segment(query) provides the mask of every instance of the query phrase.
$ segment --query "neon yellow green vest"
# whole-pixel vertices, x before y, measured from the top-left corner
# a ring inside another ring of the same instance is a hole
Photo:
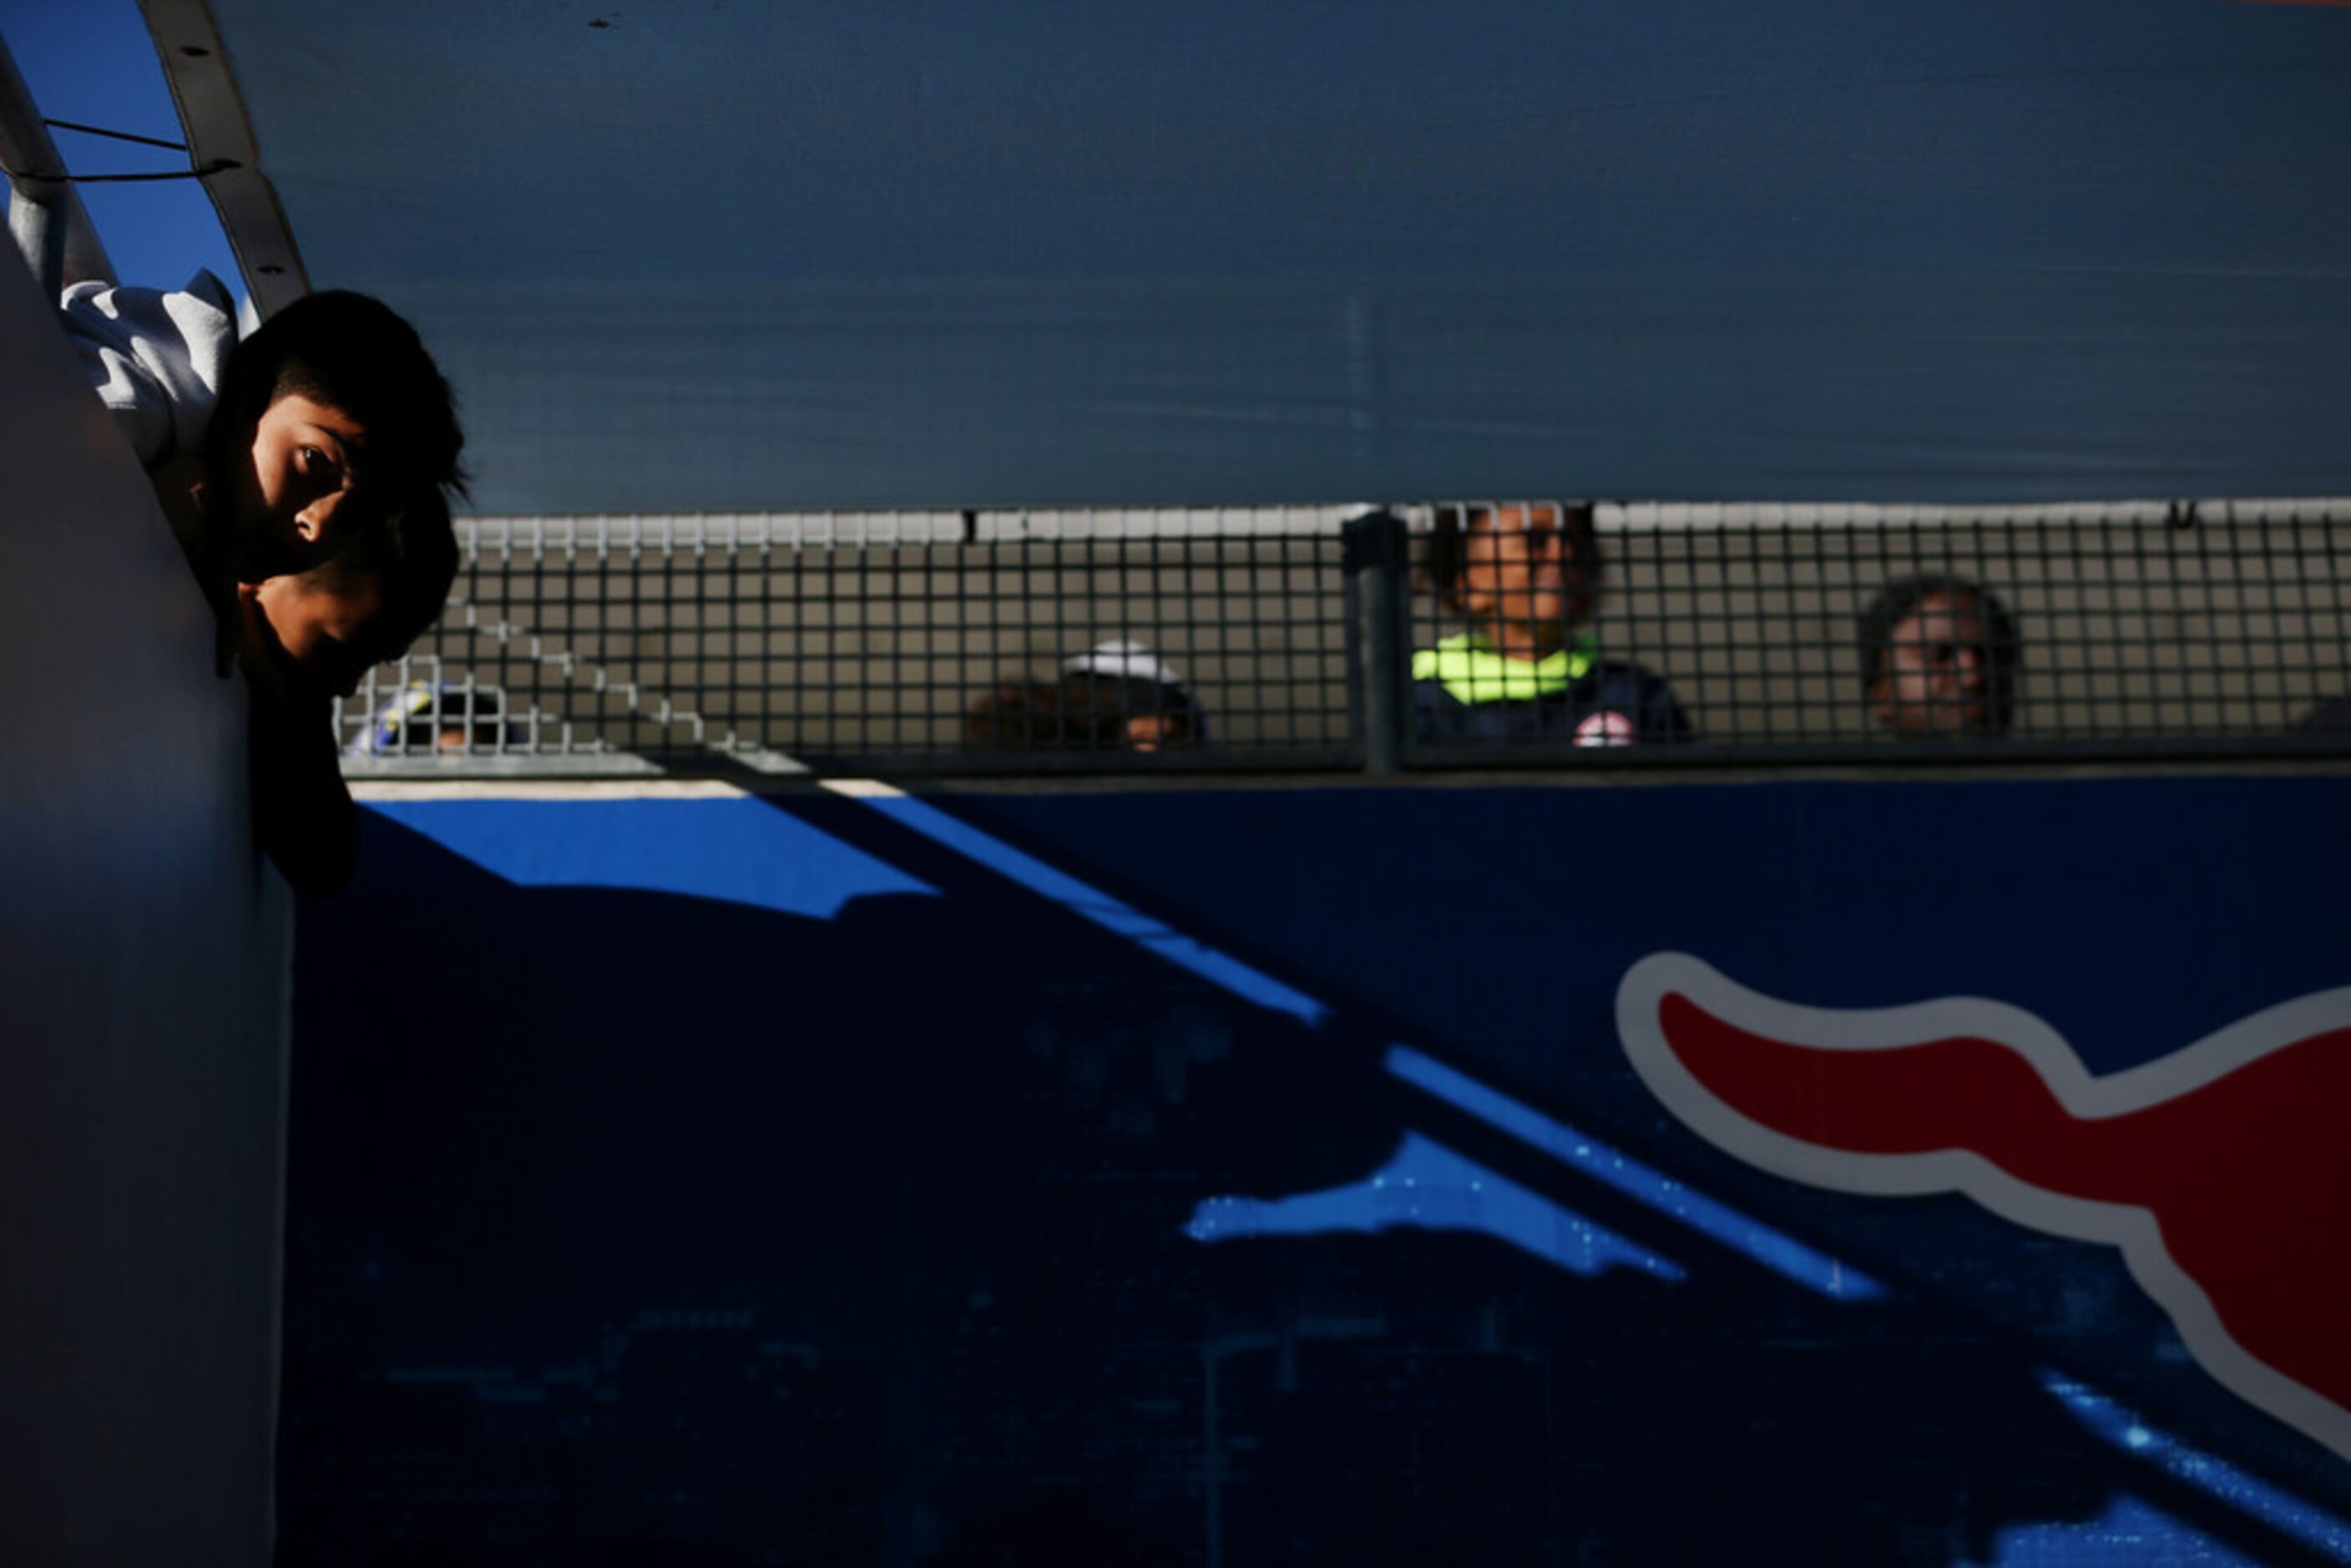
[[[1416,651],[1410,671],[1415,681],[1436,680],[1458,701],[1468,706],[1499,701],[1531,700],[1562,692],[1589,673],[1597,661],[1596,641],[1582,636],[1534,663],[1510,658],[1496,653],[1481,634],[1471,632],[1443,639],[1435,648]]]

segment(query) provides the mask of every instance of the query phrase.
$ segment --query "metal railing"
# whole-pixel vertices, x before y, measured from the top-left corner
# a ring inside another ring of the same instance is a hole
[[[1590,668],[1558,693],[1505,692],[1541,721],[1492,733],[1433,725],[1432,681],[1414,679],[1414,653],[1479,634],[1480,594],[1442,581],[1447,530],[1573,505],[1541,501],[1207,510],[482,518],[460,524],[466,560],[444,623],[401,664],[379,670],[340,716],[353,773],[753,768],[773,771],[940,773],[1566,766],[2351,754],[2339,699],[2351,690],[2351,504],[2326,502],[2154,503],[1974,510],[1632,505],[1598,507],[1576,657]],[[1995,725],[1980,702],[1955,733],[1906,743],[1858,623],[1889,582],[1923,580],[1980,593],[1977,658],[2002,664]],[[1604,717],[1629,670],[1687,720],[1677,732]]]
[[[9,225],[11,235],[46,298],[54,301],[69,283],[86,280],[113,281],[113,268],[45,123],[4,39],[0,37],[0,166],[5,169],[10,183]]]

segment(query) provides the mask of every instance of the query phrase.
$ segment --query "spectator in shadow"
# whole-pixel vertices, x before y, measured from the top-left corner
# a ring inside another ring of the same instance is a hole
[[[1114,639],[1066,660],[1057,681],[1008,678],[974,702],[964,718],[964,740],[967,749],[995,751],[1155,752],[1202,744],[1208,734],[1206,712],[1172,667],[1139,643]]]
[[[327,706],[350,693],[371,664],[398,655],[439,615],[458,564],[447,497],[464,494],[463,438],[450,390],[413,327],[378,299],[336,290],[297,299],[241,341],[227,289],[207,272],[177,293],[95,282],[76,283],[59,304],[64,329],[99,398],[149,474],[162,507],[217,620],[219,673],[241,666],[252,698],[249,733],[256,837],[298,892],[329,893],[349,878],[356,854],[356,813],[340,778]]]
[[[2298,717],[2293,728],[2296,733],[2336,736],[2351,730],[2351,696],[2335,696],[2320,700]]]
[[[235,656],[249,691],[247,734],[254,836],[295,892],[314,896],[333,893],[348,882],[357,864],[359,815],[340,772],[332,711],[372,665],[399,658],[438,614],[457,567],[457,551],[445,507],[436,490],[415,499],[402,528],[367,528],[318,567],[235,586],[238,641]]]
[[[529,738],[524,725],[508,717],[504,692],[498,686],[440,680],[412,683],[379,706],[366,729],[345,747],[347,755],[362,756],[500,754],[526,750]]]
[[[1570,741],[1582,747],[1688,740],[1694,730],[1665,679],[1635,664],[1604,659],[1587,626],[1598,601],[1604,567],[1590,503],[1439,507],[1426,550],[1424,575],[1441,602],[1468,623],[1468,630],[1415,653],[1412,664],[1416,733],[1423,742]]]
[[[1149,651],[1143,643],[1129,640],[1108,640],[1064,661],[1064,685],[1087,688],[1098,707],[1116,709],[1126,748],[1146,752],[1205,743],[1209,736],[1206,711],[1172,665]]]
[[[1876,726],[1900,740],[1997,737],[2007,734],[2012,722],[2022,644],[2013,622],[1998,596],[1967,579],[1947,574],[1918,574],[1886,583],[1859,619],[1859,637],[1866,702]]]
[[[226,288],[206,272],[180,292],[89,282],[69,288],[61,304],[62,325],[103,405],[149,473],[162,507],[209,596],[233,622],[232,582],[252,584],[319,568],[364,531],[399,530],[427,496],[463,495],[462,437],[450,389],[411,325],[376,298],[340,290],[309,295],[288,305],[240,341]]]

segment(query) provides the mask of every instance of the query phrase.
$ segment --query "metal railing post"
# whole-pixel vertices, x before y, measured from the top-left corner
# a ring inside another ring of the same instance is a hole
[[[1405,521],[1390,512],[1374,512],[1343,524],[1343,562],[1348,611],[1347,632],[1351,649],[1350,688],[1354,696],[1366,774],[1394,774],[1401,769],[1407,713],[1406,618],[1408,601],[1408,545]]]
[[[0,162],[8,170],[13,195],[8,218],[12,235],[47,298],[53,303],[69,283],[86,280],[113,281],[112,268],[76,189],[65,178],[67,171],[5,43],[0,37]]]

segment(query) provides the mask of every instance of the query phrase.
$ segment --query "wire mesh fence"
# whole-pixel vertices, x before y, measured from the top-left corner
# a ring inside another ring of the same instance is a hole
[[[2345,518],[2319,509],[2146,507],[1933,518],[1894,525],[1783,520],[1765,526],[1656,528],[1637,557],[1650,587],[1642,602],[1652,621],[1641,641],[1687,678],[1692,699],[1721,732],[1759,741],[1868,738],[1889,731],[1868,690],[1869,659],[1857,617],[1886,585],[1923,578],[1972,584],[1980,606],[2011,623],[2013,713],[1992,726],[2018,738],[2084,740],[2251,737],[2288,730],[2321,701],[2346,690],[2347,614],[2341,557]],[[1990,663],[2000,661],[2001,638],[1987,626]]]
[[[742,766],[816,772],[1421,766],[2099,755],[2279,755],[2351,750],[2351,610],[2344,593],[2351,502],[2114,504],[2068,508],[1928,509],[1638,505],[1497,499],[1394,507],[475,519],[459,525],[465,561],[443,625],[399,664],[378,669],[341,714],[351,770]]]

